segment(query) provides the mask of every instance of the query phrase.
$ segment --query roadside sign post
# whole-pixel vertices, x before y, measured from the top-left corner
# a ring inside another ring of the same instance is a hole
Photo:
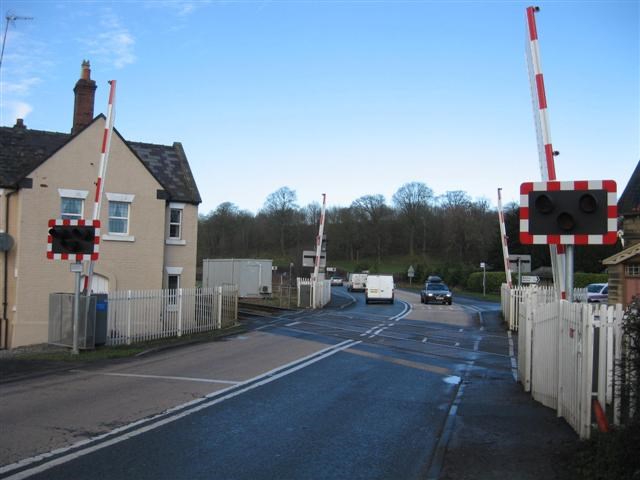
[[[410,283],[410,286],[412,283],[412,279],[413,279],[415,275],[415,271],[412,265],[410,265],[407,272],[407,275],[409,279]]]
[[[78,355],[79,353],[78,343],[79,335],[79,311],[80,305],[79,298],[80,300],[81,277],[83,269],[82,262],[78,261],[70,264],[70,271],[75,274],[75,288],[74,297],[73,318],[72,320],[73,324],[72,328],[73,334],[72,355]]]
[[[480,266],[483,270],[483,296],[486,296],[486,263],[481,261]]]

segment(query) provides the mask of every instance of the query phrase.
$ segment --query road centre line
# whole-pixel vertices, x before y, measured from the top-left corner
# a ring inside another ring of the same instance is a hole
[[[233,386],[206,395],[202,398],[193,400],[169,409],[150,418],[145,418],[117,428],[109,432],[77,442],[71,445],[64,447],[0,467],[0,474],[9,473],[16,470],[21,470],[16,473],[3,479],[6,480],[21,480],[63,464],[75,459],[129,439],[175,421],[276,380],[361,343],[361,341],[347,340],[271,370]],[[49,458],[52,459],[34,467],[26,468]]]
[[[98,373],[98,375],[108,376],[125,377],[146,378],[150,379],[173,380],[187,381],[207,383],[219,383],[223,384],[236,385],[242,383],[239,381],[234,381],[199,378],[190,377],[170,376],[140,374],[112,373]],[[83,371],[81,370],[72,370],[75,371]]]

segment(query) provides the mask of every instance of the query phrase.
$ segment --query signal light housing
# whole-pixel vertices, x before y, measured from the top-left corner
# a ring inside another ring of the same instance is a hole
[[[48,224],[49,228],[48,234],[47,253],[47,259],[80,261],[87,260],[97,260],[99,255],[100,231],[100,220],[95,220],[89,223],[82,219],[74,220],[57,220],[51,219]]]
[[[617,208],[616,183],[612,180],[597,180],[599,181],[539,182],[527,182],[522,184],[520,190],[520,243],[525,244],[561,244],[565,245],[614,244],[617,240]]]

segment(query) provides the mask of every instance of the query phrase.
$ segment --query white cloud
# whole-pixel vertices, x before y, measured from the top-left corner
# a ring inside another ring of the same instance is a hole
[[[134,53],[135,39],[128,29],[122,25],[118,17],[111,12],[106,14],[101,22],[102,33],[85,41],[89,48],[89,53],[98,57],[102,61],[112,64],[116,68],[120,69],[136,61],[136,57]]]
[[[0,89],[2,90],[3,94],[11,94],[19,96],[26,96],[30,94],[33,87],[41,83],[43,81],[38,77],[32,77],[28,78],[17,78],[17,82],[4,82],[0,85]]]
[[[0,124],[5,125],[12,126],[17,118],[21,118],[24,119],[33,111],[33,107],[29,104],[25,102],[19,101],[8,101],[3,103],[1,113],[2,111],[2,117],[0,120]]]

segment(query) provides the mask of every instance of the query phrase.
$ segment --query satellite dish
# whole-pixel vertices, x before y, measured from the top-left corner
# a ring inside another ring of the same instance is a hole
[[[0,232],[0,251],[3,252],[9,251],[13,246],[14,245],[14,241],[12,237],[7,233],[3,232]]]

